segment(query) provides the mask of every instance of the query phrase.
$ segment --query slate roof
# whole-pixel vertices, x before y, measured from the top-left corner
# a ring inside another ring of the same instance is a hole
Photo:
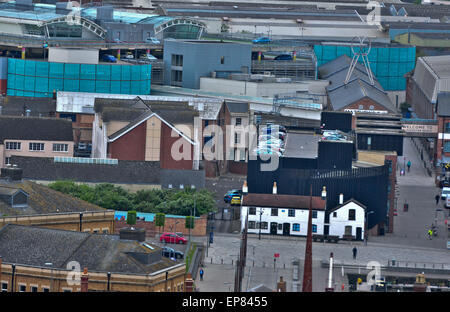
[[[348,68],[350,66],[351,62],[352,59],[348,56],[344,54],[344,55],[341,56],[320,66],[318,69],[321,79],[328,79],[329,76]],[[366,73],[365,67],[362,64],[358,63],[357,64],[355,69],[358,70],[363,73]]]
[[[0,201],[0,216],[4,215],[8,216],[44,214],[60,212],[70,212],[93,211],[105,211],[105,209],[87,202],[56,191],[46,186],[29,181],[13,182],[7,182],[4,180],[0,180],[0,189],[7,188],[20,189],[29,195],[28,200],[28,207],[24,208],[13,208],[2,201]]]
[[[291,195],[269,194],[262,194],[250,193],[245,195],[243,199],[243,205],[246,206],[268,207],[279,208],[307,209],[309,209],[310,203],[310,196]],[[326,201],[321,198],[322,197],[312,196],[312,209],[317,210],[325,210],[326,205]]]
[[[31,110],[30,111],[30,116],[38,116],[47,117],[54,116],[56,111],[56,101],[51,98],[38,98],[26,97],[12,96],[8,96],[1,99],[0,104],[2,107],[2,115],[19,116],[24,116],[27,109]]]
[[[32,117],[2,116],[0,118],[0,144],[6,139],[27,140],[56,141],[73,141],[72,121],[67,119],[43,117]]]
[[[335,207],[327,211],[327,213],[331,213],[343,207],[348,204],[348,203],[353,202],[364,209],[364,211],[367,207],[356,200],[352,198]]]
[[[227,108],[231,114],[235,113],[239,114],[248,113],[249,109],[249,107],[248,103],[244,102],[227,102],[225,103],[227,107]]]
[[[353,79],[346,85],[342,85],[334,89],[328,90],[328,96],[333,110],[340,110],[355,102],[360,100],[364,98],[369,98],[386,108],[389,111],[393,113],[396,111],[391,101],[386,92],[382,91],[384,90],[371,85],[364,80],[358,79]]]
[[[333,89],[343,84],[346,78],[347,73],[348,71],[348,67],[344,68],[341,69],[341,70],[329,75],[325,78],[323,78],[327,80],[331,83],[325,89],[329,90]],[[363,80],[368,83],[370,83],[370,80],[364,67],[362,72],[359,68],[355,68],[349,80],[359,79]],[[382,87],[376,79],[374,76],[374,84],[377,88],[382,89],[384,89]]]
[[[83,232],[60,230],[9,224],[0,229],[0,253],[4,262],[41,267],[45,267],[45,263],[51,262],[54,268],[66,269],[66,265],[71,261],[79,261],[81,268],[87,267],[90,272],[128,273],[137,274],[149,274],[165,268],[169,268],[180,263],[161,256],[161,248],[156,246],[151,250],[134,241],[128,240],[121,240],[118,235],[111,235],[91,234]],[[151,255],[153,260],[146,264],[137,260],[131,253],[137,253],[145,255]]]
[[[450,92],[445,92],[443,93],[439,93],[437,99],[437,104],[438,116],[450,116]]]

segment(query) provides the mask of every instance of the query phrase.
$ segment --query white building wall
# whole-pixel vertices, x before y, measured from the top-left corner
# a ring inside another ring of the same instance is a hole
[[[106,158],[107,139],[106,132],[106,124],[103,123],[103,125],[101,128],[100,125],[98,114],[95,114],[92,131],[92,158]]]
[[[309,211],[301,209],[295,209],[295,217],[289,217],[288,214],[289,208],[278,208],[278,216],[271,216],[271,210],[272,208],[256,207],[256,215],[248,215],[248,221],[252,221],[259,222],[259,221],[268,223],[267,229],[261,229],[261,234],[270,234],[270,223],[275,222],[279,224],[289,223],[289,235],[302,236],[307,236],[308,217]],[[312,218],[312,224],[317,226],[317,232],[313,233],[323,235],[325,212],[323,211],[317,211],[317,218]],[[241,211],[241,232],[245,227],[245,221],[247,214],[248,207],[244,206]],[[255,229],[248,229],[248,233],[252,233],[259,234],[259,228],[257,225]],[[293,231],[293,224],[300,224],[300,231]],[[277,229],[277,234],[282,235],[283,233],[283,229]],[[262,210],[262,216],[259,215]]]
[[[365,225],[365,210],[360,206],[353,202],[349,202],[344,206],[335,211],[336,213],[336,217],[333,217],[333,211],[330,215],[329,220],[329,235],[336,235],[342,238],[345,233],[345,226],[352,226],[352,234],[350,235],[356,236],[356,231],[357,227],[361,227],[362,231],[362,238],[364,238]],[[348,220],[349,210],[351,209],[355,209],[355,221]]]
[[[99,49],[82,49],[84,50],[78,49],[60,48],[50,47],[48,57],[49,62],[71,63],[80,64],[98,64],[99,60]]]

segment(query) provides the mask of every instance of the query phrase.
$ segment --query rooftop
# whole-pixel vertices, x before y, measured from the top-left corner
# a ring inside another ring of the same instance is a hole
[[[149,274],[179,264],[175,261],[161,256],[161,248],[154,246],[154,251],[135,241],[127,240],[121,240],[118,235],[108,235],[92,234],[81,232],[51,229],[9,224],[0,229],[0,253],[4,262],[41,267],[45,267],[45,263],[53,263],[52,268],[65,269],[70,260],[79,262],[81,267],[87,267],[89,271],[100,272],[142,274]],[[141,262],[142,257],[149,259],[148,263]]]
[[[3,144],[4,140],[8,139],[11,140],[29,140],[52,141],[73,141],[72,121],[67,119],[43,117],[28,117],[8,116],[0,115],[0,144]]]
[[[446,92],[442,93],[439,93],[437,99],[437,105],[438,115],[441,116],[450,116],[450,92]]]
[[[52,116],[56,111],[56,101],[50,98],[36,98],[30,97],[12,96],[0,97],[1,115],[24,116],[26,115],[26,111],[30,109],[29,116]]]
[[[433,71],[440,79],[446,79],[450,78],[450,55],[442,55],[440,56],[432,56],[422,57],[422,59]]]
[[[286,142],[286,148],[284,156],[290,158],[308,158],[312,159],[317,158],[318,154],[318,143],[320,140],[320,135],[316,135],[313,133],[299,133],[290,131],[287,135]]]
[[[56,191],[46,186],[29,181],[7,182],[4,180],[0,179],[0,188],[7,189],[21,189],[29,195],[28,200],[28,206],[24,208],[13,208],[4,202],[0,200],[0,216],[34,215],[39,214],[44,214],[62,212],[102,211],[106,211],[105,209],[87,202]]]
[[[246,206],[268,207],[279,208],[306,209],[309,209],[310,202],[311,196],[290,195],[268,194],[263,194],[249,193],[243,197],[242,204]],[[317,210],[325,210],[326,205],[326,201],[320,197],[314,196],[312,198],[312,209]]]

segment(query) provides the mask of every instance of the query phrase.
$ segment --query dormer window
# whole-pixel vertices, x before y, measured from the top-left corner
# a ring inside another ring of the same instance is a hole
[[[19,188],[5,187],[1,187],[0,185],[0,199],[11,207],[14,208],[24,208],[28,207],[28,200],[29,194],[23,191],[23,190]]]

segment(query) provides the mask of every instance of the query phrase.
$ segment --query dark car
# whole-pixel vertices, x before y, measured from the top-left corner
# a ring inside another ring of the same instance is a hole
[[[293,60],[293,56],[289,54],[282,54],[277,56],[273,59],[276,60]]]
[[[227,192],[224,197],[224,201],[225,203],[229,203],[231,200],[233,196],[240,196],[242,195],[242,191],[240,190],[231,190]]]
[[[177,251],[172,248],[168,247],[164,247],[162,250],[162,255],[165,257],[179,259],[183,259],[184,257],[184,253],[179,251]]]
[[[117,62],[117,58],[115,56],[107,54],[105,54],[101,56],[101,60],[105,62],[109,62],[113,63]]]
[[[257,51],[253,51],[252,54],[252,60],[258,60],[258,58],[259,52]],[[261,60],[264,60],[264,54],[261,53]]]

